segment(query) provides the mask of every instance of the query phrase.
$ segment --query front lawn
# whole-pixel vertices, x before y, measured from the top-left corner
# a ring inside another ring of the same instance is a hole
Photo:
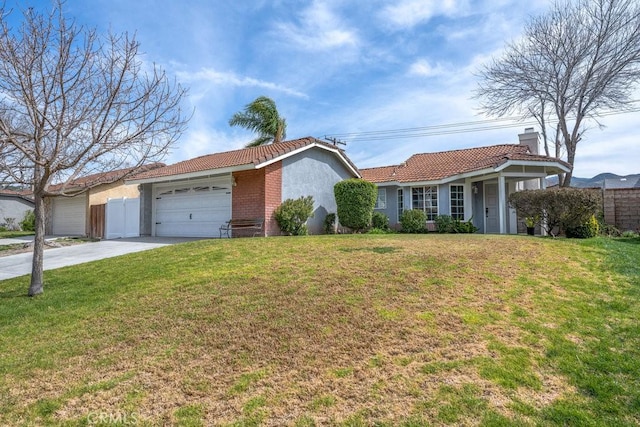
[[[198,241],[47,272],[44,296],[27,298],[28,278],[0,281],[0,425],[337,425],[638,425],[640,421],[640,238],[575,240],[473,235],[359,235]]]
[[[7,238],[13,238],[34,235],[34,232],[30,231],[0,231],[0,239]]]

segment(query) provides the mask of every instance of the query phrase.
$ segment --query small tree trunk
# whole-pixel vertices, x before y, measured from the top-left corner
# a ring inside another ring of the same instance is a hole
[[[35,219],[35,230],[33,254],[31,279],[28,296],[33,296],[38,295],[43,293],[43,267],[45,228],[45,211],[44,198],[40,195],[34,194],[34,199],[35,205],[34,209]]]

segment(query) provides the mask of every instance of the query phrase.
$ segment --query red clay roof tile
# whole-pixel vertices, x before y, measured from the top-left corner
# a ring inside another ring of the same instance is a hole
[[[176,163],[165,167],[142,173],[130,178],[132,180],[137,180],[150,179],[205,171],[247,165],[252,165],[256,166],[260,164],[274,159],[301,148],[314,144],[323,145],[334,150],[338,148],[333,145],[325,143],[312,137],[306,137],[300,139],[265,145],[206,155]],[[357,167],[347,158],[343,151],[338,149],[347,162],[357,171]]]
[[[406,182],[435,181],[462,174],[477,171],[488,168],[495,168],[509,160],[536,161],[558,161],[564,163],[560,160],[546,156],[530,154],[526,145],[503,144],[499,145],[430,153],[415,154],[401,165],[361,169],[362,177],[374,183],[391,182]]]
[[[152,164],[143,165],[138,168],[127,168],[111,171],[92,174],[75,179],[65,185],[65,191],[78,191],[104,184],[110,184],[129,176],[136,170],[143,173],[166,166],[164,163],[157,162]],[[61,191],[63,187],[63,183],[49,185],[48,192],[51,193],[55,193]]]

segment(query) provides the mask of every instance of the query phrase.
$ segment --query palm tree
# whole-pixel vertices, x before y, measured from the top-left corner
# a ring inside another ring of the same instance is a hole
[[[258,133],[258,137],[247,145],[247,147],[253,147],[271,143],[277,143],[282,141],[286,136],[286,122],[285,118],[280,117],[274,101],[268,97],[260,96],[249,104],[245,106],[244,111],[235,113],[229,121],[230,126],[239,126]]]

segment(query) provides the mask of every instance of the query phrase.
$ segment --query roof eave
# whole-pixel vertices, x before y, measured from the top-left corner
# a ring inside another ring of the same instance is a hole
[[[342,164],[354,175],[359,178],[361,178],[359,171],[345,158],[341,150],[328,147],[326,145],[313,142],[313,143],[303,146],[284,154],[277,156],[273,158],[257,164],[255,166],[256,169],[260,169],[269,165],[293,156],[300,153],[313,148],[319,148],[328,151],[337,155]]]
[[[528,166],[545,167],[545,171],[547,171],[546,167],[547,168],[557,168],[559,171],[567,173],[571,171],[571,168],[567,166],[560,162],[551,160],[549,161],[539,161],[507,160],[507,161],[496,167],[494,171],[499,172],[511,166]],[[548,171],[547,175],[553,175],[559,172]]]
[[[238,171],[249,170],[258,168],[252,163],[247,164],[221,168],[211,169],[180,174],[173,174],[164,176],[147,178],[125,180],[125,184],[142,184],[155,183],[198,178],[202,178],[214,175],[223,175]]]

